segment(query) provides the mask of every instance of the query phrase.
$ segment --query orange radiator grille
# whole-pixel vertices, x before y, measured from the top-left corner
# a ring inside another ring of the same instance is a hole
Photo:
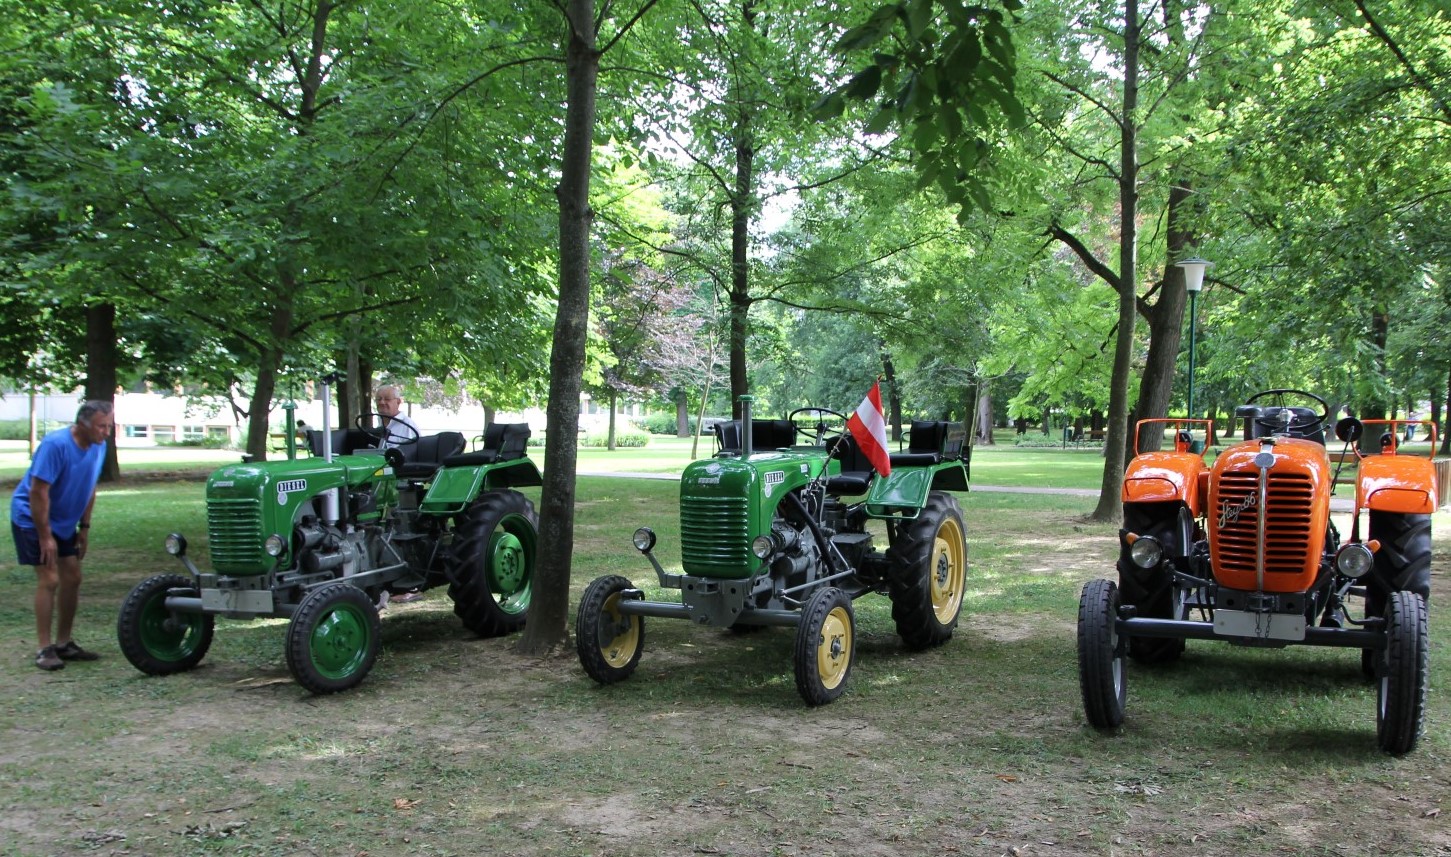
[[[1309,476],[1303,473],[1269,473],[1267,498],[1258,497],[1259,475],[1257,470],[1222,473],[1218,488],[1218,508],[1215,513],[1218,526],[1218,571],[1255,575],[1260,505],[1264,503],[1266,509],[1265,546],[1265,574],[1301,574],[1305,568],[1307,546],[1311,542],[1313,485]],[[1240,510],[1236,518],[1227,513]]]

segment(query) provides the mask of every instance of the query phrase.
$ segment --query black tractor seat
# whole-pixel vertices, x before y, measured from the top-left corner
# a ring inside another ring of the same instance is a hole
[[[528,423],[495,423],[488,426],[481,438],[475,440],[482,440],[482,447],[474,451],[450,455],[441,462],[445,467],[476,466],[525,458],[527,451],[527,442],[532,433]]]
[[[892,467],[919,467],[937,465],[946,460],[956,460],[960,458],[965,434],[957,424],[946,421],[912,421],[908,434],[909,445],[907,451],[889,454],[889,460]]]
[[[462,450],[466,444],[464,436],[460,432],[446,431],[435,435],[420,437],[415,443],[402,445],[396,448],[404,455],[404,462],[398,469],[398,475],[404,479],[423,480],[431,478],[449,457]]]

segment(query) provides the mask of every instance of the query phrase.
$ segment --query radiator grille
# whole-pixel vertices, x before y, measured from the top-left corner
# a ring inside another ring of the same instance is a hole
[[[209,547],[212,564],[217,571],[260,573],[266,564],[263,549],[261,502],[254,498],[235,499],[227,498],[211,498],[207,504]]]
[[[1219,567],[1222,571],[1255,575],[1259,504],[1266,505],[1265,574],[1298,574],[1304,571],[1307,545],[1311,542],[1313,486],[1309,476],[1302,473],[1269,473],[1267,497],[1258,498],[1259,470],[1223,473],[1219,483],[1218,507],[1221,517],[1226,509],[1244,509],[1234,521],[1221,522],[1218,529]],[[1254,505],[1249,505],[1250,495],[1255,495]]]
[[[685,572],[690,575],[739,577],[749,574],[753,558],[750,553],[750,543],[747,499],[708,497],[702,498],[684,497],[681,503],[682,558]]]

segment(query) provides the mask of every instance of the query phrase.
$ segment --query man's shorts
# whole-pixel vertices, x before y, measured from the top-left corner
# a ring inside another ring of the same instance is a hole
[[[12,532],[19,564],[24,565],[37,566],[41,565],[41,557],[38,533],[35,529],[21,527],[12,520]],[[68,539],[56,536],[57,552],[58,557],[78,556],[78,550],[76,534]]]

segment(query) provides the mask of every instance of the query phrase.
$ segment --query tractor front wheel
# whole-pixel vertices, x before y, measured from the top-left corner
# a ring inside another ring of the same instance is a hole
[[[1124,718],[1126,700],[1125,659],[1119,644],[1116,622],[1120,602],[1117,584],[1103,579],[1088,581],[1082,593],[1079,606],[1077,640],[1081,692],[1087,721],[1097,729],[1112,729],[1120,726]]]
[[[516,491],[503,490],[482,494],[459,516],[449,561],[450,597],[454,603],[454,611],[466,628],[482,637],[494,637],[516,632],[524,626],[531,599],[537,540],[537,515],[532,502]]]
[[[826,587],[813,594],[804,606],[795,641],[794,652],[795,679],[799,693],[809,706],[818,706],[832,701],[844,692],[854,657],[854,615],[850,599],[838,588]]]
[[[634,672],[642,655],[645,636],[644,618],[640,616],[623,614],[618,610],[622,591],[633,588],[630,580],[618,575],[599,577],[586,588],[577,613],[575,633],[578,657],[585,672],[593,679],[604,685],[624,680]]]
[[[167,675],[188,670],[196,666],[206,654],[213,639],[215,616],[203,613],[183,613],[170,610],[165,605],[167,594],[174,589],[184,589],[195,595],[194,581],[190,577],[177,574],[158,574],[147,578],[132,589],[122,604],[117,623],[118,642],[125,657],[137,669],[149,675]]]
[[[899,635],[909,649],[922,650],[945,643],[953,634],[963,603],[967,563],[967,546],[961,509],[955,497],[942,492],[932,492],[918,517],[903,528],[897,542],[889,548],[888,557],[892,564],[890,591],[893,618]]]
[[[1427,689],[1428,649],[1427,611],[1425,601],[1417,592],[1397,591],[1390,596],[1386,611],[1386,648],[1379,656],[1378,671],[1377,741],[1380,749],[1390,754],[1401,755],[1414,749],[1422,730]]]
[[[300,685],[316,694],[328,694],[350,689],[363,681],[375,663],[380,647],[381,626],[376,606],[363,590],[345,581],[334,581],[317,588],[304,597],[292,619],[287,632],[286,659],[289,670]]]

